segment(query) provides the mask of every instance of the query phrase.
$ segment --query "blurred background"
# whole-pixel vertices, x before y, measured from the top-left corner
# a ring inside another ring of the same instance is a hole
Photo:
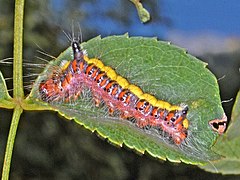
[[[84,42],[98,35],[104,37],[128,32],[130,36],[156,37],[187,49],[189,53],[208,63],[208,67],[219,79],[222,100],[234,99],[223,104],[226,114],[230,118],[232,106],[240,86],[240,76],[239,72],[240,62],[240,4],[238,0],[204,0],[198,1],[180,0],[142,0],[143,5],[151,13],[151,21],[146,24],[142,24],[139,19],[135,7],[130,1],[114,0],[80,0],[76,1],[70,0],[45,0],[41,1],[27,0],[25,6],[24,37],[24,58],[26,62],[37,63],[45,63],[37,58],[52,59],[40,54],[38,49],[56,57],[70,45],[62,30],[71,33],[72,20],[80,24]],[[11,170],[11,179],[144,179],[193,179],[235,179],[240,176],[225,176],[206,172],[194,166],[182,164],[175,164],[154,159],[147,155],[140,156],[125,148],[117,148],[71,121],[66,120],[51,112],[24,112],[20,122],[13,155]],[[0,59],[12,57],[13,45],[13,28],[14,2],[0,0]],[[2,166],[3,159],[12,112],[0,109],[0,166]],[[12,76],[12,67],[0,64],[0,69],[6,78]],[[38,73],[43,69],[39,66],[32,69],[31,73]],[[12,89],[12,80],[7,81],[8,88]],[[29,85],[29,77],[24,81]],[[29,74],[29,70],[25,70],[25,75]]]

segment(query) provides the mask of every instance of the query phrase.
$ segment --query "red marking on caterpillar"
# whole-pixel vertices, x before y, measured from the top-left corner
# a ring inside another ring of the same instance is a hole
[[[224,133],[226,129],[227,125],[227,116],[224,114],[222,118],[223,119],[216,119],[209,121],[209,124],[212,129],[220,134],[220,135]]]
[[[91,92],[97,108],[102,101],[109,109],[109,113],[112,114],[116,111],[120,112],[120,117],[124,119],[135,119],[136,125],[140,128],[153,128],[167,133],[177,145],[181,144],[183,140],[187,137],[188,131],[188,121],[186,117],[188,110],[188,106],[184,104],[180,104],[180,106],[172,105],[167,102],[161,100],[157,100],[154,96],[143,92],[139,87],[129,83],[125,78],[117,74],[111,67],[105,66],[101,60],[97,59],[89,59],[87,55],[80,47],[78,42],[73,40],[72,44],[72,48],[74,56],[74,59],[68,63],[62,63],[60,72],[53,72],[48,79],[41,82],[39,86],[39,92],[41,100],[51,103],[61,101],[69,102],[71,100],[76,100],[81,94],[84,88],[82,87],[87,87]]]

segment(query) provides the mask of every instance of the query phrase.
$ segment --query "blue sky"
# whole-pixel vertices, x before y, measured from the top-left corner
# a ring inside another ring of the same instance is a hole
[[[105,0],[97,0],[93,8],[92,4],[85,3],[82,7],[86,8],[93,14],[86,21],[99,27],[99,31],[104,34],[108,35],[109,34],[123,33],[128,31],[130,34],[137,35],[151,36],[153,35],[163,37],[171,31],[179,31],[194,34],[205,32],[210,32],[218,34],[222,36],[240,36],[240,0],[166,0],[156,1],[156,5],[163,16],[170,18],[173,24],[173,28],[169,28],[163,25],[156,23],[149,23],[143,26],[137,19],[137,15],[135,11],[131,17],[134,23],[132,24],[131,28],[121,27],[117,22],[111,21],[111,18],[101,16],[101,11],[105,11],[106,9],[111,8],[116,11],[121,10],[119,6],[119,1],[115,0],[103,1]],[[151,9],[148,9],[150,13],[151,13]]]
[[[164,11],[170,18],[174,20],[175,28],[185,32],[196,33],[200,31],[210,31],[218,33],[222,35],[235,35],[240,36],[240,0],[166,0],[163,1],[164,5]]]
[[[64,11],[65,7],[70,5],[71,1],[63,0],[52,0],[50,9],[56,9],[58,21],[55,23],[64,26],[62,22],[68,22],[64,25],[69,27],[72,20],[79,21],[84,35],[84,30],[97,29],[96,34],[92,34],[90,38],[100,35],[104,37],[111,35],[122,34],[128,32],[130,36],[134,36],[157,37],[162,40],[172,41],[175,44],[185,48],[194,54],[200,54],[204,51],[214,52],[217,53],[223,51],[228,52],[240,48],[239,46],[230,47],[229,44],[239,44],[235,42],[240,42],[240,0],[156,0],[155,3],[156,11],[162,16],[170,19],[172,26],[167,26],[160,22],[152,21],[149,23],[143,25],[138,18],[137,12],[132,3],[127,0],[97,0],[89,2],[90,1],[80,1],[78,6],[71,7],[73,14],[81,12],[88,14],[83,18],[69,19],[73,17],[66,18],[64,15]],[[104,13],[110,10],[124,17],[124,12],[126,7],[130,15],[127,17],[131,23],[127,25],[119,21]],[[150,13],[154,10],[144,0],[143,4]],[[123,7],[121,3],[126,4]]]
[[[158,0],[154,1],[160,14],[171,19],[173,26],[170,28],[159,23],[149,23],[143,26],[138,19],[136,9],[134,9],[134,5],[129,1],[125,0],[125,4],[129,2],[131,16],[130,17],[133,23],[130,27],[121,26],[118,21],[113,21],[111,17],[107,16],[103,14],[110,9],[119,13],[123,12],[121,5],[121,0],[96,0],[93,4],[86,1],[80,2],[80,7],[74,7],[73,11],[80,11],[83,9],[90,14],[81,24],[85,24],[89,26],[96,26],[98,29],[100,34],[108,35],[113,34],[119,34],[128,32],[133,35],[154,36],[152,35],[163,37],[173,30],[193,34],[205,32],[210,32],[215,33],[221,36],[240,36],[240,0]],[[72,1],[60,0],[51,1],[51,8],[55,8],[59,13],[59,17],[64,10],[64,8]],[[150,13],[152,9],[148,7],[144,0],[143,3]]]

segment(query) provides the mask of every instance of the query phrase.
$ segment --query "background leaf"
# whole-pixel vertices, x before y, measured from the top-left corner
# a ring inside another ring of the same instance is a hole
[[[113,36],[101,39],[97,37],[82,44],[82,47],[87,50],[89,57],[98,57],[103,61],[105,65],[115,68],[116,72],[126,78],[133,84],[139,85],[143,91],[154,95],[158,98],[174,104],[187,103],[189,108],[188,118],[190,122],[189,130],[189,134],[185,142],[179,146],[169,143],[166,138],[162,138],[158,136],[153,132],[144,131],[138,128],[126,121],[119,120],[119,117],[112,117],[107,114],[106,108],[95,108],[90,97],[79,98],[77,101],[69,104],[60,102],[50,105],[62,115],[69,119],[75,119],[76,122],[93,131],[95,131],[101,136],[108,139],[111,143],[122,146],[123,142],[125,145],[142,153],[146,151],[153,156],[162,159],[167,159],[174,162],[178,162],[182,161],[186,163],[199,164],[215,159],[219,159],[221,157],[210,150],[218,135],[212,131],[208,125],[208,121],[214,119],[221,119],[224,113],[219,95],[219,90],[216,78],[206,67],[206,63],[204,63],[186,53],[184,50],[164,42],[158,41],[154,38],[131,37],[125,36]],[[30,95],[32,100],[39,98],[38,90],[39,82],[44,79],[48,78],[51,73],[54,66],[58,66],[62,60],[72,60],[72,55],[71,48],[67,48],[55,61],[52,61],[37,80]]]
[[[202,167],[204,170],[212,172],[219,172],[223,174],[240,174],[240,154],[239,156],[240,148],[240,130],[239,132],[240,124],[240,92],[239,90],[232,112],[232,117],[228,128],[226,133],[218,139],[216,143],[213,147],[213,150],[218,153],[224,156],[224,158],[220,160],[207,165]]]
[[[8,93],[7,87],[3,76],[0,70],[0,107],[9,108],[13,108],[13,103],[11,101],[12,98],[11,97]]]

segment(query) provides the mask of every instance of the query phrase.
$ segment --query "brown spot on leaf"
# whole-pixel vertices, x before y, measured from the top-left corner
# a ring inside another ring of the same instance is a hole
[[[225,132],[227,125],[227,115],[226,117],[225,112],[222,118],[223,119],[217,119],[211,120],[210,119],[209,124],[212,129],[220,134],[223,134]]]

